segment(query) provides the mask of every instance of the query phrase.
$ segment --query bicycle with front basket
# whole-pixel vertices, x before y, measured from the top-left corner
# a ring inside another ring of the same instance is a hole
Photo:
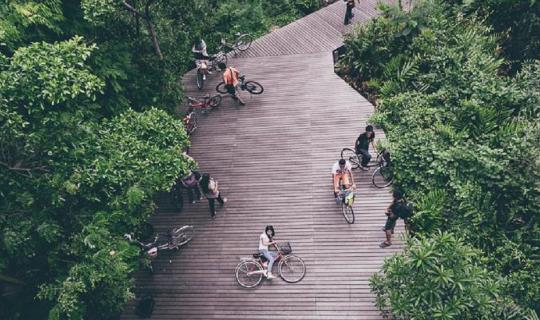
[[[279,275],[285,282],[294,283],[301,281],[304,277],[306,272],[305,262],[299,257],[292,254],[292,249],[289,242],[284,242],[276,244],[277,252],[276,262],[279,261],[278,266]],[[239,285],[246,288],[252,288],[257,286],[261,283],[267,268],[264,265],[267,259],[258,252],[251,257],[245,258],[241,258],[241,262],[237,266],[235,270],[235,276]]]

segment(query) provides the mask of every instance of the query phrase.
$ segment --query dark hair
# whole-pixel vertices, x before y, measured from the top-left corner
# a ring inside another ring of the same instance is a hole
[[[395,190],[394,192],[393,190],[393,195],[394,201],[398,201],[402,199],[403,199],[403,193],[401,191],[397,190]]]
[[[373,126],[372,125],[368,125],[367,127],[366,125],[365,131],[368,132],[373,132],[374,130]]]
[[[208,173],[204,173],[201,178],[200,181],[200,186],[203,192],[204,193],[206,194],[210,193],[208,186],[210,181],[210,176]]]
[[[339,165],[345,165],[346,164],[346,160],[344,159],[340,159],[339,161]]]
[[[223,70],[227,68],[227,65],[223,62],[219,62],[218,65],[219,69]]]
[[[268,230],[272,231],[271,232],[271,236],[269,236],[271,242],[273,237],[274,237],[275,233],[274,229],[272,225],[267,225],[265,228],[265,234],[268,235]]]

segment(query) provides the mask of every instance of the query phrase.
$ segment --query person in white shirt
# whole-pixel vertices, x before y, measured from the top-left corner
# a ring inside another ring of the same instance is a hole
[[[340,191],[341,184],[346,189],[348,189],[355,186],[351,163],[345,159],[341,159],[335,163],[332,168],[332,178],[333,182],[334,194],[337,203],[339,204],[339,198],[338,196],[341,190]]]
[[[208,199],[211,218],[214,218],[216,214],[215,205],[216,199],[222,207],[227,202],[227,198],[225,197],[222,198],[221,192],[219,190],[217,181],[216,181],[208,175],[210,174],[204,173],[199,181],[199,185],[204,196]]]
[[[268,261],[268,267],[266,273],[265,271],[265,276],[269,279],[275,278],[271,273],[273,265],[277,256],[275,252],[271,252],[268,250],[268,246],[277,244],[272,239],[275,234],[273,226],[269,225],[265,227],[265,232],[261,233],[259,240],[259,253],[265,257]]]

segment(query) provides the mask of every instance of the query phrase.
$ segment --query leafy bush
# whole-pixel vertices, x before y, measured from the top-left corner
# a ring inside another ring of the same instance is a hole
[[[413,228],[419,236],[429,238],[441,230],[452,233],[486,254],[486,267],[502,278],[499,286],[501,295],[515,308],[534,309],[539,312],[540,300],[537,269],[531,268],[540,259],[540,216],[540,190],[538,186],[540,175],[540,143],[538,127],[540,81],[538,61],[524,62],[522,71],[512,78],[501,72],[507,62],[499,54],[498,46],[501,40],[477,15],[465,14],[456,7],[449,7],[441,1],[418,1],[410,14],[387,9],[385,15],[364,27],[346,39],[347,50],[341,72],[363,92],[376,100],[377,106],[375,119],[386,131],[396,170],[395,177],[396,187],[403,189],[417,207],[417,213],[412,220]]]

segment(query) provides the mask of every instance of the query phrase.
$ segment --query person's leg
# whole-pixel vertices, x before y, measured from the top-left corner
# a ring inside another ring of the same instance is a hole
[[[362,149],[358,149],[359,153],[362,155],[362,159],[361,166],[363,167],[367,167],[369,162],[370,162],[371,158],[371,156],[368,150]]]
[[[193,187],[192,188],[194,194],[195,198],[195,199],[199,199],[199,201],[202,197],[202,194],[201,193],[198,185],[197,185]]]
[[[189,201],[192,203],[195,203],[194,192],[192,187],[186,187],[187,192]]]
[[[208,198],[209,206],[211,217],[214,217],[216,213],[215,210],[215,199],[213,198]]]
[[[333,187],[335,199],[337,204],[341,203],[340,202],[339,195],[340,190],[339,189],[339,183],[341,176],[340,174],[336,174],[334,175],[333,176]]]
[[[240,92],[236,86],[235,89],[235,96],[238,101],[241,105],[245,105],[245,103],[241,97]]]
[[[267,272],[268,270],[268,275],[271,275],[272,268],[275,261],[275,256],[272,254],[267,250],[263,250],[260,252],[262,252],[264,256],[268,261],[268,265]]]
[[[392,235],[396,222],[397,219],[389,217],[388,217],[385,225],[383,229],[385,233],[386,239],[380,246],[383,248],[390,246],[392,244],[391,239],[392,241]]]

